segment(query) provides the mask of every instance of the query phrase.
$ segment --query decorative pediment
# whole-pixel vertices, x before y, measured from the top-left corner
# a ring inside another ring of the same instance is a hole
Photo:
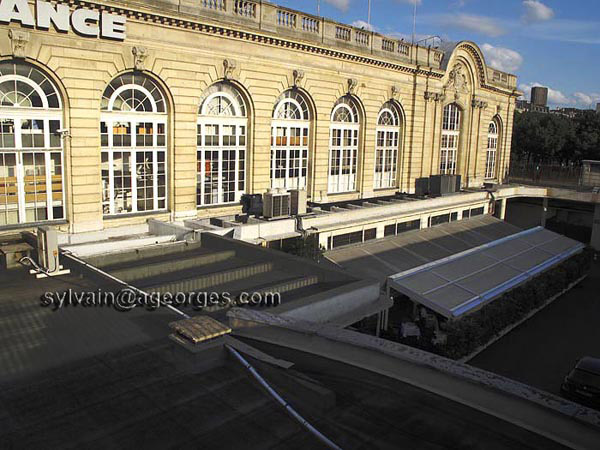
[[[303,70],[297,69],[296,68],[293,72],[293,86],[296,87],[299,85],[304,78],[305,74]]]
[[[453,92],[456,98],[463,94],[467,94],[470,90],[470,86],[469,81],[465,72],[466,69],[464,67],[461,63],[457,63],[450,72],[448,82],[444,87],[445,91]]]
[[[224,59],[223,61],[224,73],[224,78],[227,79],[234,79],[234,73],[237,67],[237,61],[233,59]]]
[[[140,71],[145,71],[145,62],[150,53],[146,47],[136,46],[132,48],[132,53],[134,57],[134,66],[135,70]]]
[[[25,31],[20,30],[10,29],[9,32],[9,37],[11,41],[12,55],[16,58],[25,58],[27,53],[27,46],[30,40],[30,33]]]

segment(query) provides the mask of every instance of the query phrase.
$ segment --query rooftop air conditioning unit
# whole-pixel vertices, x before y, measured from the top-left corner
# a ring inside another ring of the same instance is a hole
[[[272,218],[289,217],[291,210],[291,194],[284,189],[269,189],[264,196],[263,203],[263,213],[266,218]]]
[[[436,175],[431,177],[430,178],[430,192],[432,196],[441,196],[458,192],[460,192],[461,186],[461,175]]]
[[[307,210],[307,190],[294,189],[296,190],[290,190],[291,200],[291,214],[295,216],[298,215],[302,215],[306,214]]]
[[[38,265],[43,269],[43,273],[35,269],[30,271],[31,274],[36,274],[38,278],[44,278],[48,276],[56,276],[70,274],[70,270],[64,270],[59,261],[58,235],[56,230],[49,227],[43,226],[38,228],[37,233],[37,241]]]

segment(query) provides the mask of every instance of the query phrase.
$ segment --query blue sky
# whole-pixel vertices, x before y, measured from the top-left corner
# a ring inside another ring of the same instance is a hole
[[[473,40],[482,47],[489,65],[516,74],[519,78],[519,88],[528,96],[532,86],[541,85],[550,87],[550,106],[570,106],[584,108],[595,108],[596,103],[600,101],[600,0],[372,0],[371,24],[376,31],[410,39],[412,34],[414,1],[418,3],[417,36],[440,35],[445,41]],[[321,0],[321,15],[343,22],[367,27],[368,0]],[[316,14],[318,0],[274,0],[277,4]]]

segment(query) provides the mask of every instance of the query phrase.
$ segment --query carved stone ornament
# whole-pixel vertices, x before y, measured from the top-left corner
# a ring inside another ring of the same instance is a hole
[[[485,109],[488,107],[488,103],[487,102],[476,99],[473,99],[472,102],[472,107],[475,108]]]
[[[303,70],[297,69],[296,68],[293,72],[293,86],[296,87],[297,87],[304,78],[305,74]]]
[[[27,46],[30,40],[30,33],[25,31],[20,30],[10,29],[9,32],[9,37],[11,41],[12,55],[16,58],[25,58],[26,54]]]
[[[431,101],[440,102],[444,100],[445,99],[445,95],[440,93],[430,92],[432,91],[427,91],[424,93],[424,97],[426,101]]]
[[[234,77],[234,72],[237,68],[237,64],[236,60],[230,59],[224,59],[223,61],[224,73],[224,78],[227,79],[233,79]]]
[[[469,83],[467,77],[464,72],[464,68],[462,64],[457,63],[454,66],[449,75],[449,80],[445,88],[446,89],[453,90],[455,94],[455,97],[463,93],[469,93]]]
[[[501,113],[503,108],[502,105],[497,105],[496,110],[498,115],[499,114]]]
[[[135,70],[140,71],[145,70],[145,62],[149,54],[147,47],[136,46],[132,48],[132,53],[134,57],[134,66]]]
[[[349,79],[348,80],[348,93],[351,94],[355,94],[357,86],[358,86],[358,81],[355,79],[351,78]]]
[[[396,100],[398,100],[400,95],[400,89],[398,86],[394,85],[391,88],[391,99]]]

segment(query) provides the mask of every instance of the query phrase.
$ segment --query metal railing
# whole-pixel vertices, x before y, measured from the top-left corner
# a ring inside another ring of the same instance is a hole
[[[514,183],[537,186],[558,187],[581,190],[592,190],[594,186],[585,186],[583,182],[583,170],[582,165],[574,163],[570,164],[552,163],[533,163],[531,162],[513,161],[510,166],[508,177],[509,183]]]

